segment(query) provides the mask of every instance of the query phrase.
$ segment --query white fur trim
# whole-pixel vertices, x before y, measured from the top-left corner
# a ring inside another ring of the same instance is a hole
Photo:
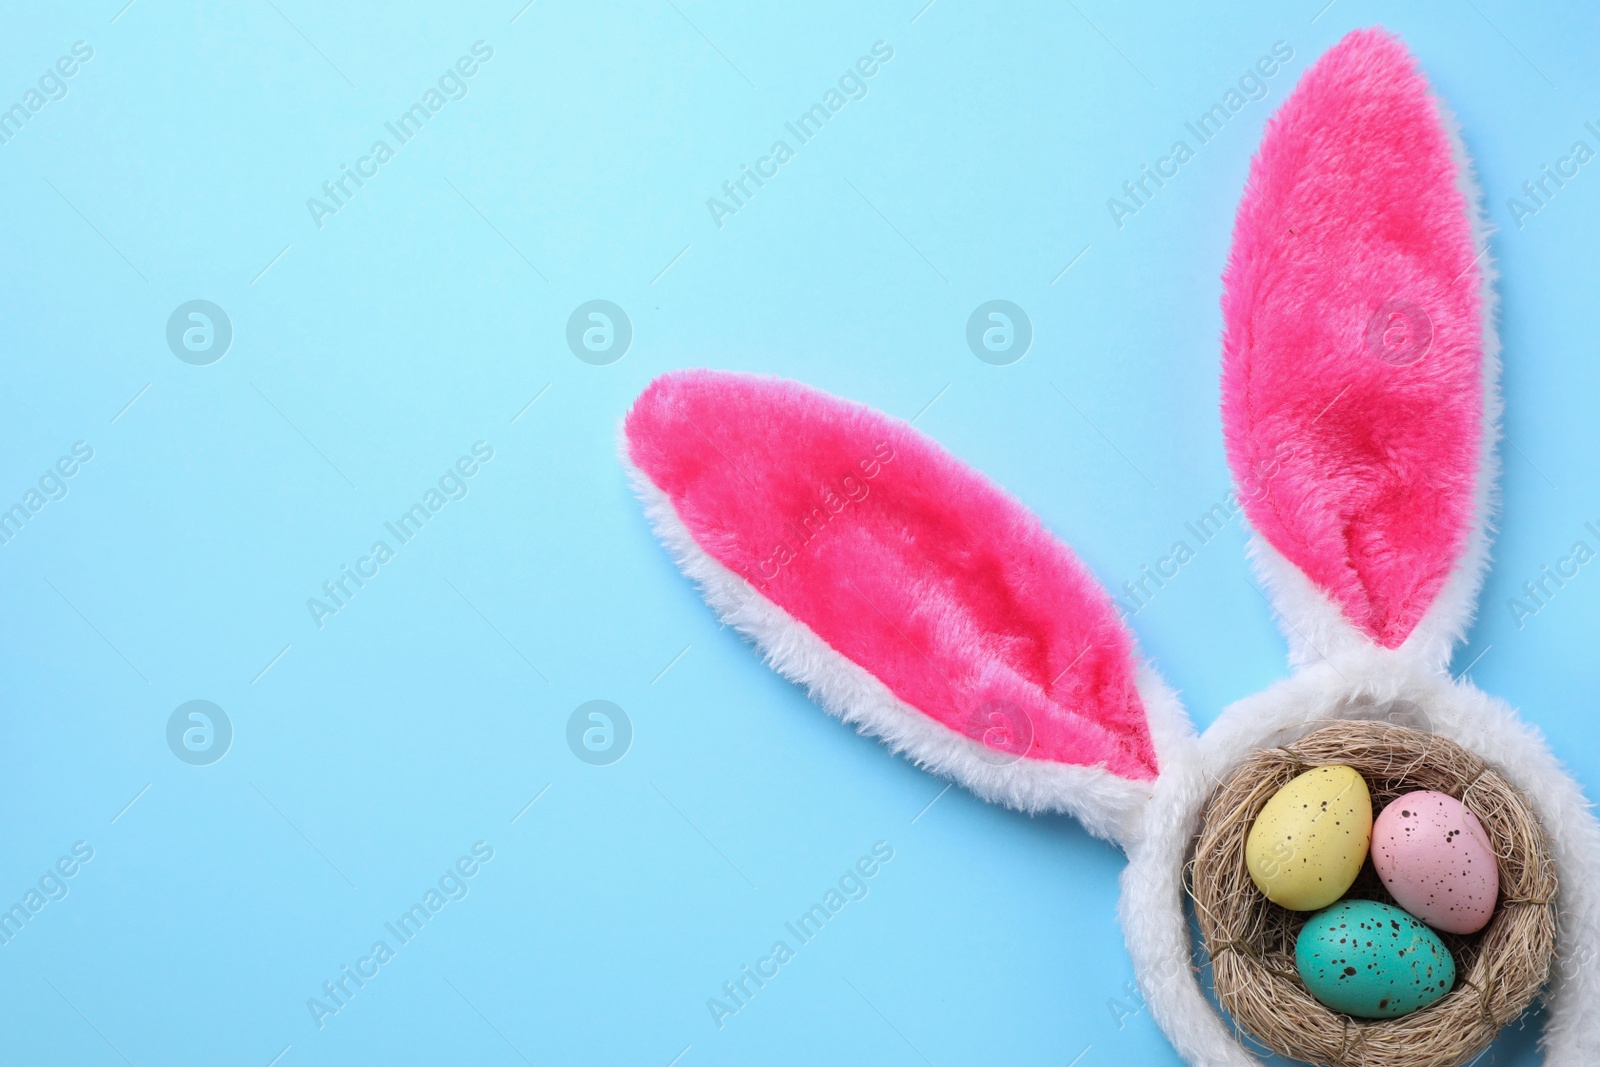
[[[1120,843],[1129,851],[1119,911],[1134,968],[1153,1016],[1185,1060],[1197,1067],[1253,1067],[1260,1063],[1206,996],[1195,974],[1182,874],[1204,802],[1217,782],[1252,751],[1293,741],[1329,719],[1376,717],[1395,707],[1411,709],[1421,720],[1403,723],[1447,736],[1482,756],[1531,798],[1550,841],[1560,878],[1557,970],[1546,995],[1549,1010],[1542,1042],[1548,1067],[1589,1067],[1600,1062],[1600,827],[1588,802],[1536,731],[1503,702],[1448,677],[1449,656],[1471,622],[1485,573],[1496,497],[1500,348],[1495,322],[1496,300],[1480,193],[1453,119],[1441,105],[1482,271],[1483,419],[1473,523],[1466,548],[1428,612],[1400,649],[1381,649],[1347,621],[1338,606],[1261,537],[1253,533],[1248,551],[1285,626],[1295,674],[1262,693],[1234,703],[1198,741],[1177,698],[1150,666],[1141,666],[1137,679],[1162,773],[1153,786],[1126,781],[1104,770],[1025,760],[997,767],[986,749],[900,701],[887,687],[699,548],[667,499],[630,461],[623,443],[622,458],[658,535],[719,616],[751,638],[776,670],[805,687],[826,710],[933,771],[954,778],[980,796],[1026,811],[1067,811],[1098,835]]]
[[[1399,721],[1447,736],[1482,756],[1530,797],[1547,832],[1560,877],[1558,950],[1562,961],[1547,994],[1549,1015],[1543,1040],[1548,1067],[1592,1067],[1600,1058],[1600,918],[1600,829],[1582,792],[1549,751],[1540,735],[1503,702],[1462,683],[1375,649],[1363,657],[1301,671],[1264,692],[1231,705],[1201,739],[1197,758],[1171,763],[1158,782],[1146,817],[1153,830],[1130,849],[1130,867],[1123,877],[1121,918],[1140,984],[1154,1016],[1187,1061],[1200,1067],[1251,1067],[1260,1061],[1240,1044],[1231,1026],[1213,1007],[1191,969],[1190,931],[1185,915],[1181,874],[1207,796],[1230,769],[1257,749],[1289,743],[1330,719],[1388,717],[1384,710],[1397,705],[1408,710]]]
[[[655,532],[722,621],[749,637],[779,674],[806,687],[810,697],[832,715],[857,726],[859,732],[883,739],[894,753],[905,752],[918,766],[955,780],[982,798],[1030,813],[1067,812],[1079,819],[1090,832],[1119,844],[1137,837],[1153,784],[1124,779],[1101,767],[1086,767],[1029,759],[997,764],[990,750],[903,702],[878,678],[828,645],[813,630],[756,591],[752,585],[701,549],[664,493],[630,461],[624,439],[621,458]],[[1147,666],[1136,681],[1146,705],[1158,761],[1194,745],[1193,731],[1174,695]]]
[[[1441,119],[1449,135],[1457,174],[1456,184],[1467,204],[1472,246],[1479,251],[1481,332],[1483,351],[1481,374],[1483,405],[1478,472],[1475,487],[1474,520],[1465,551],[1433,605],[1408,640],[1420,660],[1447,671],[1454,645],[1463,639],[1476,614],[1477,601],[1489,566],[1494,517],[1498,509],[1500,464],[1498,446],[1503,403],[1500,392],[1501,348],[1497,325],[1498,309],[1497,270],[1488,242],[1493,231],[1486,216],[1482,191],[1453,113],[1442,101],[1437,101]]]
[[[1500,468],[1497,450],[1502,404],[1499,388],[1501,348],[1497,330],[1496,270],[1487,242],[1492,231],[1484,214],[1482,194],[1455,120],[1443,103],[1435,98],[1440,117],[1450,136],[1457,186],[1467,204],[1472,245],[1480,251],[1480,322],[1483,350],[1481,369],[1483,420],[1475,493],[1473,522],[1464,551],[1426,614],[1394,655],[1442,671],[1447,669],[1455,645],[1462,639],[1475,614],[1476,603],[1488,566]],[[1247,550],[1283,623],[1293,665],[1298,668],[1361,653],[1373,645],[1369,638],[1347,621],[1338,605],[1257,533],[1252,533]]]
[[[1258,534],[1252,534],[1248,552],[1284,625],[1296,674],[1263,693],[1231,705],[1202,738],[1197,758],[1166,763],[1146,816],[1152,831],[1133,845],[1123,883],[1122,918],[1131,954],[1152,1013],[1186,1059],[1199,1067],[1248,1067],[1259,1062],[1212,1006],[1191,971],[1190,931],[1185,916],[1181,873],[1205,800],[1216,782],[1252,751],[1292,741],[1328,719],[1369,716],[1398,702],[1421,710],[1423,721],[1409,724],[1450,737],[1483,757],[1529,796],[1547,833],[1560,879],[1557,969],[1546,995],[1548,1013],[1542,1042],[1548,1067],[1591,1067],[1600,1061],[1600,825],[1580,788],[1550,752],[1541,735],[1505,703],[1447,675],[1452,650],[1470,626],[1489,560],[1489,542],[1497,503],[1500,345],[1495,320],[1497,304],[1482,198],[1454,119],[1440,103],[1440,113],[1451,138],[1459,188],[1467,200],[1473,245],[1480,250],[1484,410],[1473,524],[1466,548],[1434,603],[1404,645],[1392,651],[1379,648],[1346,620],[1338,606]]]

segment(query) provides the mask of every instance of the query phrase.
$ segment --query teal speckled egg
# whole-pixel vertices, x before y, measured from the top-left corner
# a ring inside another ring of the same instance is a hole
[[[1299,974],[1308,991],[1320,1002],[1337,1011],[1362,1018],[1393,1019],[1431,1005],[1451,990],[1456,978],[1456,966],[1448,949],[1433,931],[1398,907],[1371,901],[1346,900],[1316,913],[1306,922],[1297,939],[1295,955]]]

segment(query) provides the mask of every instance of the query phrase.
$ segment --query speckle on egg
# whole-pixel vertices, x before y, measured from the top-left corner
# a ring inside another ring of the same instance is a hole
[[[1482,929],[1492,917],[1498,893],[1498,867],[1492,847],[1479,820],[1454,797],[1431,791],[1416,791],[1391,802],[1375,820],[1372,837],[1372,861],[1385,886],[1402,908],[1436,929],[1465,935]]]
[[[1334,1010],[1362,1018],[1394,1019],[1430,1005],[1450,991],[1457,975],[1454,960],[1440,938],[1424,925],[1394,906],[1370,901],[1349,900],[1312,915],[1298,935],[1295,953],[1298,972],[1309,993]],[[1354,935],[1339,936],[1340,931],[1360,931]]]
[[[1358,772],[1348,766],[1332,765],[1313,768],[1290,781],[1268,800],[1254,821],[1246,841],[1246,863],[1254,884],[1272,901],[1291,910],[1312,911],[1334,902],[1348,889],[1359,872],[1369,849],[1372,812],[1368,787]]]

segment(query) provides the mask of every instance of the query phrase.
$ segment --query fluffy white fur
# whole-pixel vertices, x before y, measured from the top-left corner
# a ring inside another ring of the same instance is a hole
[[[1479,753],[1530,796],[1545,827],[1561,877],[1559,950],[1562,960],[1548,994],[1550,1011],[1543,1042],[1549,1067],[1576,1067],[1600,1063],[1600,937],[1600,831],[1582,792],[1549,751],[1541,736],[1505,703],[1391,653],[1370,649],[1302,670],[1268,690],[1232,705],[1202,737],[1196,759],[1169,767],[1158,781],[1146,819],[1153,828],[1130,848],[1130,866],[1123,876],[1122,922],[1141,987],[1154,1016],[1186,1059],[1199,1067],[1248,1067],[1260,1061],[1240,1044],[1229,1024],[1212,1007],[1192,970],[1190,933],[1184,914],[1181,872],[1205,799],[1224,775],[1251,751],[1290,742],[1334,718],[1384,718],[1392,705],[1421,709],[1421,719],[1401,717],[1402,724],[1426,727]]]
[[[1435,658],[1410,641],[1394,652],[1375,647],[1348,627],[1352,641],[1325,643],[1322,655],[1267,691],[1234,704],[1198,740],[1175,695],[1151,668],[1141,668],[1138,682],[1163,772],[1152,789],[1102,771],[1024,760],[997,767],[978,743],[953,732],[898,700],[878,679],[825,644],[818,636],[699,548],[666,497],[623,454],[623,462],[659,537],[720,618],[750,637],[777,671],[803,685],[823,708],[936,773],[952,777],[980,796],[1027,812],[1062,811],[1075,815],[1093,833],[1122,844],[1130,857],[1119,911],[1131,957],[1152,1014],[1187,1060],[1199,1067],[1250,1067],[1257,1062],[1205,996],[1195,973],[1181,877],[1202,805],[1220,779],[1252,751],[1289,742],[1331,719],[1401,715],[1396,721],[1443,734],[1480,753],[1531,797],[1549,834],[1562,877],[1559,949],[1563,962],[1549,992],[1550,1014],[1544,1041],[1550,1067],[1600,1063],[1600,950],[1600,830],[1582,793],[1532,728],[1504,703],[1449,678]]]
[[[1206,797],[1229,769],[1256,749],[1287,743],[1332,718],[1371,717],[1394,705],[1421,710],[1422,721],[1402,722],[1447,736],[1480,754],[1529,795],[1548,834],[1561,878],[1559,964],[1548,993],[1549,1013],[1542,1041],[1549,1067],[1600,1064],[1600,854],[1600,827],[1583,792],[1547,748],[1540,734],[1505,703],[1447,675],[1451,656],[1470,625],[1487,568],[1499,466],[1496,445],[1502,407],[1498,387],[1500,360],[1494,277],[1481,196],[1455,122],[1441,107],[1457,163],[1457,184],[1469,205],[1473,246],[1485,250],[1481,260],[1484,418],[1472,529],[1465,551],[1434,604],[1406,642],[1392,652],[1375,646],[1345,619],[1337,605],[1256,533],[1248,549],[1283,625],[1295,674],[1263,693],[1235,703],[1202,736],[1196,760],[1165,766],[1146,816],[1152,829],[1132,845],[1120,912],[1131,954],[1152,1013],[1187,1060],[1199,1067],[1246,1067],[1261,1062],[1239,1042],[1231,1026],[1216,1012],[1193,973],[1190,933],[1184,914],[1181,872]]]
[[[1561,878],[1558,970],[1547,995],[1550,1008],[1543,1041],[1548,1067],[1590,1067],[1600,1063],[1600,831],[1587,800],[1541,739],[1508,705],[1448,676],[1449,658],[1471,622],[1487,566],[1497,472],[1499,342],[1495,327],[1494,271],[1486,252],[1482,261],[1484,425],[1472,531],[1463,554],[1434,604],[1406,642],[1392,652],[1376,646],[1345,620],[1338,606],[1260,537],[1253,534],[1249,550],[1285,628],[1294,674],[1262,693],[1236,703],[1198,740],[1176,697],[1151,667],[1141,666],[1138,681],[1162,773],[1153,786],[1120,779],[1107,771],[1028,760],[997,766],[981,746],[901,702],[886,686],[699,548],[667,499],[622,453],[622,461],[659,537],[721,618],[751,638],[776,670],[806,688],[826,710],[936,773],[952,777],[982,797],[1023,811],[1069,811],[1093,833],[1124,845],[1131,862],[1122,879],[1121,921],[1140,985],[1155,1018],[1187,1061],[1199,1067],[1250,1067],[1260,1062],[1208,1000],[1197,977],[1181,877],[1203,803],[1224,775],[1253,751],[1290,742],[1334,718],[1382,717],[1449,737],[1481,755],[1531,797],[1549,837]],[[1458,183],[1471,207],[1474,246],[1487,249],[1488,231],[1477,186],[1453,120],[1446,116],[1458,165]]]
[[[1500,466],[1497,448],[1502,405],[1499,389],[1501,347],[1497,330],[1496,269],[1487,245],[1492,231],[1483,212],[1482,193],[1453,115],[1435,98],[1451,141],[1457,187],[1468,205],[1472,244],[1483,252],[1479,260],[1482,358],[1483,425],[1475,490],[1474,521],[1464,553],[1433,604],[1397,653],[1412,661],[1446,671],[1454,650],[1474,618],[1478,598],[1489,563]],[[1344,618],[1339,606],[1258,534],[1251,534],[1248,552],[1284,625],[1292,665],[1299,669],[1344,653],[1369,647],[1370,641]]]
[[[953,731],[901,701],[878,678],[831,648],[812,630],[756,591],[750,584],[701,549],[665,495],[629,459],[624,438],[620,456],[656,534],[719,617],[751,639],[776,671],[807,688],[809,695],[828,712],[887,743],[893,751],[906,753],[918,766],[956,780],[982,798],[1028,812],[1066,812],[1076,817],[1094,834],[1122,845],[1139,832],[1152,785],[1123,779],[1099,767],[1080,767],[1025,758],[999,765],[980,743]],[[1137,683],[1149,714],[1152,737],[1160,761],[1193,750],[1193,730],[1176,698],[1148,666],[1141,671]]]

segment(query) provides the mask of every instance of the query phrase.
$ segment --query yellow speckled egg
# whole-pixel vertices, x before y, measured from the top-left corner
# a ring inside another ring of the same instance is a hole
[[[1345,765],[1317,767],[1289,781],[1269,800],[1258,815],[1246,841],[1246,865],[1256,886],[1272,901],[1294,911],[1314,911],[1330,905],[1350,889],[1369,851],[1373,820],[1371,801],[1366,783],[1357,771]]]

